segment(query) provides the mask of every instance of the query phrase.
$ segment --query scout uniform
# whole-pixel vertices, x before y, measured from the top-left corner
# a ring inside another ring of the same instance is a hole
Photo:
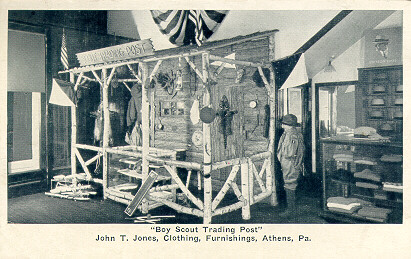
[[[293,127],[283,133],[280,139],[277,153],[277,157],[281,164],[284,181],[285,185],[284,187],[288,189],[295,190],[297,185],[297,180],[299,176],[303,169],[303,164],[304,144],[302,135],[297,129]]]
[[[303,171],[303,157],[305,148],[302,134],[295,128],[298,125],[296,116],[292,114],[288,114],[283,117],[282,123],[291,127],[285,127],[285,130],[280,139],[277,151],[277,157],[281,165],[284,182],[284,187],[286,192],[287,204],[288,208],[285,214],[295,213],[295,192],[297,185],[297,181],[300,175]]]

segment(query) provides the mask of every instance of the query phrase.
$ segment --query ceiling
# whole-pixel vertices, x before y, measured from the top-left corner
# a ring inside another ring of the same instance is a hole
[[[346,51],[351,46],[363,37],[364,31],[372,29],[378,26],[381,28],[381,26],[388,27],[402,26],[402,12],[396,13],[392,18],[391,16],[396,12],[392,10],[381,10],[377,11],[373,10],[354,10],[305,52],[308,77],[312,77],[322,70],[324,66],[329,60],[331,56],[337,57]],[[386,20],[389,16],[391,19]]]

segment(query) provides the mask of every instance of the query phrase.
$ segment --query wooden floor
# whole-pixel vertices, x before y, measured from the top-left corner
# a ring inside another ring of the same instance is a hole
[[[109,200],[96,198],[89,201],[78,201],[56,198],[47,196],[43,193],[32,194],[8,199],[8,222],[19,224],[116,224],[127,224],[134,223],[130,220],[126,219],[127,215],[124,212],[126,205]],[[320,224],[327,223],[324,219],[319,216],[321,211],[318,198],[301,197],[298,203],[298,207],[300,212],[297,218],[292,219],[279,216],[280,211],[278,207],[273,207],[266,203],[259,203],[251,206],[251,220],[246,221],[242,219],[240,210],[219,216],[213,217],[212,223],[219,224],[256,223],[271,223],[275,224],[288,223],[307,223]],[[166,224],[202,224],[202,219],[195,216],[177,213],[173,210],[165,206],[163,206],[149,212],[152,215],[175,215],[175,218],[164,219],[159,223]],[[142,215],[137,212],[135,216]]]

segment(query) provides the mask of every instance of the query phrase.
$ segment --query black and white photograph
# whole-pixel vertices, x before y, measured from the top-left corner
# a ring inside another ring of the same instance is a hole
[[[36,252],[48,258],[85,257],[134,257],[131,251],[153,246],[146,258],[165,258],[168,247],[209,247],[202,256],[223,258],[214,248],[230,247],[231,258],[244,257],[251,251],[264,258],[286,257],[276,252],[289,251],[289,257],[300,258],[311,245],[325,248],[320,257],[338,258],[332,248],[352,254],[347,245],[358,247],[358,254],[371,256],[373,252],[366,244],[378,245],[386,242],[399,249],[390,252],[397,258],[407,258],[405,251],[410,248],[411,236],[404,227],[407,223],[405,186],[407,177],[404,169],[406,138],[403,115],[405,110],[403,87],[407,82],[405,44],[407,3],[370,9],[371,4],[353,8],[348,5],[336,5],[325,8],[320,5],[278,8],[248,7],[224,8],[210,4],[192,8],[188,5],[139,8],[137,3],[114,8],[102,1],[86,2],[84,7],[76,1],[76,9],[64,3],[64,9],[55,4],[2,6],[2,39],[6,46],[2,50],[2,145],[2,182],[3,213],[0,234],[13,236],[14,252],[0,246],[0,254],[30,258],[35,255],[17,240],[38,239]],[[234,248],[257,245],[244,255]],[[179,251],[170,257],[192,258]],[[380,247],[384,257],[391,253]],[[102,250],[112,248],[112,254]]]

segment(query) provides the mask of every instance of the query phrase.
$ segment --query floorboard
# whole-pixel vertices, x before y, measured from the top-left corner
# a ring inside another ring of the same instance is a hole
[[[129,224],[133,222],[125,218],[128,216],[124,213],[126,205],[110,200],[105,200],[98,198],[93,199],[89,201],[79,201],[69,200],[46,196],[44,193],[37,193],[8,199],[8,222],[18,224]],[[280,215],[281,210],[266,203],[259,203],[251,206],[251,219],[247,221],[243,220],[241,216],[241,210],[218,216],[213,217],[213,223],[218,224],[227,224],[248,223],[253,224],[257,223],[278,224],[284,223],[321,224],[327,223],[321,216],[320,201],[316,198],[302,197],[298,203],[299,212],[296,218],[290,219]],[[159,223],[168,224],[201,224],[203,219],[194,216],[178,213],[165,206],[163,206],[150,211],[150,215],[175,215],[175,218],[164,219]],[[229,198],[223,203],[230,203]],[[142,215],[139,211],[134,216]]]

